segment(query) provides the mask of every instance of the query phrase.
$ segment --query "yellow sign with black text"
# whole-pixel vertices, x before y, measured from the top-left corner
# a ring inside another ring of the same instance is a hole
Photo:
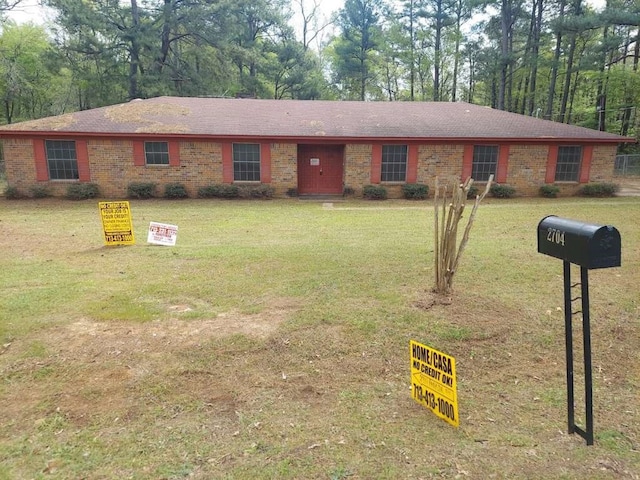
[[[134,238],[131,213],[130,207],[128,201],[115,201],[111,202],[99,202],[99,207],[103,228],[105,245],[131,245],[135,243]]]
[[[412,398],[422,405],[429,409],[436,415],[454,426],[459,426],[455,361],[453,357],[411,340],[410,344],[411,372],[411,386]]]

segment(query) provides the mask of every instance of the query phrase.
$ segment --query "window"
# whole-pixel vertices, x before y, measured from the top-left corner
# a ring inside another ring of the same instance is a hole
[[[579,175],[582,156],[582,147],[578,146],[560,146],[558,149],[555,177],[555,182],[577,182],[579,179]]]
[[[52,180],[74,180],[79,178],[75,141],[57,140],[46,140],[45,145],[49,177]]]
[[[487,182],[491,175],[496,175],[499,151],[499,146],[474,145],[472,172],[471,177],[478,182]]]
[[[382,145],[382,152],[381,175],[381,182],[403,182],[406,180],[407,160],[407,145]]]
[[[260,181],[260,144],[233,144],[233,161],[234,181]]]
[[[169,165],[169,151],[167,142],[144,142],[145,160],[147,165]]]

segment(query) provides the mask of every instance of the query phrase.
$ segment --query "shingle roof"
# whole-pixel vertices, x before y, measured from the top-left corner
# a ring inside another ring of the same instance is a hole
[[[266,137],[276,140],[309,138],[342,139],[372,139],[461,140],[470,139],[535,141],[566,140],[593,142],[629,142],[633,139],[590,129],[553,122],[466,103],[424,102],[362,102],[238,99],[181,97],[159,97],[145,100],[134,100],[127,103],[24,122],[0,127],[0,136],[11,136],[6,132],[63,134],[67,133],[97,135],[172,135],[221,138]]]

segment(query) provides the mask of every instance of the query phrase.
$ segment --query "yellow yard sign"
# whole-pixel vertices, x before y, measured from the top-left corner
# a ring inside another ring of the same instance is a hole
[[[99,208],[103,225],[104,239],[106,245],[131,245],[135,243],[134,238],[131,213],[128,201],[114,201],[112,202],[99,202]]]
[[[411,340],[410,345],[411,371],[411,384],[412,398],[422,405],[429,409],[436,415],[454,426],[459,426],[455,361],[453,357]]]

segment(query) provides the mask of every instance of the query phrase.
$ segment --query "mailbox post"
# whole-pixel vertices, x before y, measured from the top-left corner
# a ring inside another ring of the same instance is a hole
[[[616,227],[590,224],[551,215],[543,218],[539,223],[537,232],[538,252],[563,260],[566,361],[568,430],[568,434],[577,433],[586,440],[587,445],[593,445],[594,440],[593,427],[592,366],[591,354],[588,273],[589,269],[616,267],[621,265],[621,239]],[[572,324],[573,315],[582,314],[583,326],[583,341],[585,384],[585,407],[586,425],[584,429],[575,425],[574,401],[573,343]],[[579,283],[571,284],[571,263],[580,266],[581,278]],[[581,295],[572,299],[571,290],[580,285]],[[581,299],[581,310],[573,311],[573,302]]]

